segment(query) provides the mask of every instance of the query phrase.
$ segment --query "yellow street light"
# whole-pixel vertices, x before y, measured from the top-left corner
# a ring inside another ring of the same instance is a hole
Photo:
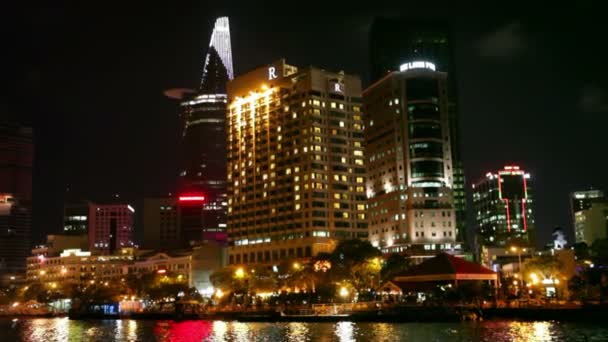
[[[67,269],[63,268],[62,267],[61,272],[62,274],[66,274],[67,273]]]
[[[301,266],[298,262],[294,262],[293,267],[295,270],[299,270]]]
[[[245,274],[243,268],[238,268],[235,272],[235,277],[238,278],[243,278]]]
[[[539,280],[538,276],[534,273],[532,273],[531,272],[530,277],[532,280],[533,284],[537,284]]]
[[[349,294],[349,292],[347,288],[345,287],[341,287],[340,292],[341,293],[339,293],[341,297],[347,297]]]
[[[38,273],[41,275],[45,275],[46,273],[46,271],[42,270]]]
[[[224,295],[222,290],[221,289],[217,289],[215,295],[217,299],[218,297],[218,299],[222,297]]]
[[[51,286],[54,290],[57,286],[57,284],[55,283],[51,283]]]

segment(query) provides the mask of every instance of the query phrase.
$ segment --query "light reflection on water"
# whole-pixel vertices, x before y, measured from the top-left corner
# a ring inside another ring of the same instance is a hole
[[[239,342],[244,341],[342,342],[367,341],[378,342],[403,341],[489,341],[493,342],[512,341],[608,341],[608,326],[575,323],[498,321],[450,323],[357,323],[349,322],[327,323],[247,323],[231,321],[138,321],[125,319],[117,320],[72,321],[65,318],[37,319],[19,319],[14,322],[10,319],[0,318],[0,341],[148,341],[179,342],[201,341],[208,342],[230,341]]]

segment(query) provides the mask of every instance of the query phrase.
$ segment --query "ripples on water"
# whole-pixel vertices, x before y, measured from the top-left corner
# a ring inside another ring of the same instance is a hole
[[[495,321],[452,323],[355,323],[349,322],[327,323],[250,323],[215,321],[187,321],[181,322],[163,321],[107,320],[83,321],[72,321],[65,318],[0,320],[0,341],[122,341],[207,342],[224,341],[247,342],[251,341],[330,342],[371,341],[375,342],[394,341],[487,341],[495,342],[514,341],[608,341],[608,327],[574,323]]]

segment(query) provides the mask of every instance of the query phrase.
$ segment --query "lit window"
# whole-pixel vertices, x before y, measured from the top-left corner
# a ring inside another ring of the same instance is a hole
[[[340,121],[339,124],[340,127],[344,127],[345,126],[343,121]]]
[[[336,108],[336,103],[335,102],[331,102],[330,107],[332,108]]]

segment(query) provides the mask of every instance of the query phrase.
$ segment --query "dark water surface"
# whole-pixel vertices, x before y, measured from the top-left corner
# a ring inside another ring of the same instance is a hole
[[[73,321],[66,318],[16,319],[8,319],[0,318],[0,341],[41,341],[45,342],[58,341],[185,341],[313,341],[370,341],[374,342],[393,341],[487,341],[495,342],[514,341],[608,341],[608,325],[589,325],[578,323],[564,323],[548,321],[528,322],[506,321],[494,321],[451,323],[355,323],[349,322],[327,323],[246,323],[231,321],[178,321],[110,320]]]

